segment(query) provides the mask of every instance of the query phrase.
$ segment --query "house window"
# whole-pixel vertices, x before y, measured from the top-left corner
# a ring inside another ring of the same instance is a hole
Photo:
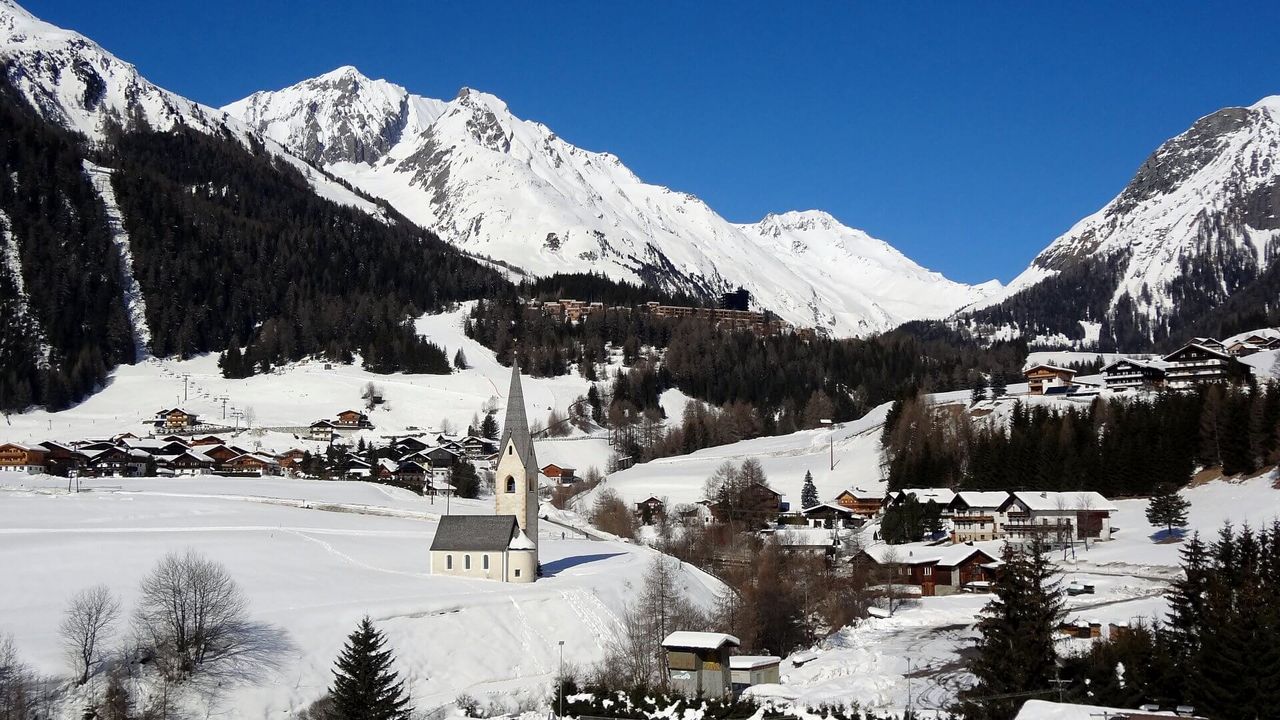
[[[521,569],[517,568],[515,569],[514,570],[514,576],[516,577],[520,577],[521,575]]]
[[[453,570],[452,554],[446,556],[446,570]]]
[[[490,555],[486,554],[482,556],[482,565],[484,570],[489,570],[490,566],[489,556]]]
[[[514,477],[508,477],[506,481],[506,492],[511,493],[516,492],[516,485]]]
[[[926,577],[931,577],[933,567],[927,566],[923,568],[923,575]]]
[[[471,569],[470,555],[464,555],[464,569],[467,570]]]

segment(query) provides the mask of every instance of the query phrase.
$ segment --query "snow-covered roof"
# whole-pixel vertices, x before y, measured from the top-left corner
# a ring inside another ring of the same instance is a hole
[[[1009,497],[1010,493],[1006,491],[960,491],[952,502],[962,502],[971,508],[999,508]]]
[[[940,505],[945,505],[950,503],[957,493],[949,488],[905,488],[890,494],[896,499],[905,495],[914,495],[919,503],[926,504],[929,500],[933,500]]]
[[[1064,510],[1073,511],[1088,510],[1109,511],[1113,512],[1117,510],[1116,506],[1099,493],[1094,491],[1046,492],[1024,491],[1016,491],[1011,495],[1030,510],[1039,511]]]
[[[730,668],[733,670],[746,670],[762,668],[780,664],[781,658],[777,656],[765,656],[741,655],[741,656],[730,656]]]
[[[741,644],[737,637],[722,633],[718,633],[687,631],[676,631],[671,633],[663,640],[662,645],[668,648],[718,649],[726,645],[737,647]]]
[[[1061,703],[1032,699],[1025,702],[1014,720],[1097,720],[1101,718],[1127,718],[1138,720],[1149,718],[1178,717],[1177,713],[1170,711],[1147,712],[1143,710],[1110,708],[1101,706]]]
[[[509,550],[536,550],[536,544],[526,535],[524,531],[519,531],[512,539],[507,546]]]
[[[1141,367],[1146,367],[1164,370],[1171,364],[1159,358],[1137,358],[1127,357],[1118,359],[1103,367],[1100,372],[1104,373],[1120,364],[1125,363],[1132,364]]]
[[[801,509],[801,514],[807,514],[814,511],[825,508],[830,509],[847,514],[854,514],[853,510],[837,503],[828,502]]]
[[[866,548],[865,552],[877,562],[883,564],[889,562],[909,565],[936,564],[943,567],[955,567],[976,553],[980,553],[994,559],[992,555],[979,547],[966,544],[933,547],[916,545],[897,545],[879,544]]]
[[[833,530],[818,528],[789,528],[773,533],[781,546],[788,547],[834,546],[838,539],[838,535]]]
[[[1049,364],[1047,363],[1037,363],[1024,368],[1023,373],[1025,374],[1037,369],[1044,369],[1056,372],[1066,373],[1072,375],[1076,374],[1077,371],[1072,369]]]

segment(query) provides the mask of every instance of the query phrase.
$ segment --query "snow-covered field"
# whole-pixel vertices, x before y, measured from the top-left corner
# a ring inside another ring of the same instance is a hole
[[[284,630],[288,643],[277,655],[279,667],[254,682],[228,687],[215,711],[230,717],[278,717],[317,698],[329,684],[331,665],[347,634],[366,613],[386,632],[419,709],[447,704],[466,691],[484,702],[543,696],[558,666],[558,641],[564,640],[565,662],[583,666],[599,660],[654,551],[624,543],[561,538],[560,529],[544,525],[540,545],[545,578],[529,586],[430,575],[427,551],[444,506],[401,490],[363,483],[221,479],[115,479],[85,482],[85,492],[68,496],[63,478],[10,477],[0,482],[0,631],[12,634],[24,659],[43,672],[66,674],[66,664],[55,633],[65,601],[77,589],[104,582],[131,607],[141,578],[165,553],[192,548],[226,565],[247,594],[253,618]],[[686,565],[680,578],[695,601],[710,604],[719,582]],[[482,502],[453,503],[452,512],[492,512]]]

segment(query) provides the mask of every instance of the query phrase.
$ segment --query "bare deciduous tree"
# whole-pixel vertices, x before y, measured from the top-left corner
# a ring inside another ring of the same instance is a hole
[[[183,554],[171,553],[163,558],[142,582],[139,606],[134,617],[137,635],[153,649],[168,675],[178,678],[189,676],[202,665],[225,659],[233,659],[254,649],[253,627],[246,618],[247,603],[241,591],[224,566],[193,551]]]
[[[66,609],[59,630],[60,637],[78,675],[78,684],[85,684],[98,661],[102,646],[108,641],[120,614],[120,603],[107,586],[100,584],[83,589],[73,596]]]

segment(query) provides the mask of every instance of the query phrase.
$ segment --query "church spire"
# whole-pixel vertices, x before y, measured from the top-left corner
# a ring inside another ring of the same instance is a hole
[[[526,468],[536,468],[536,461],[534,457],[522,389],[518,363],[513,361],[511,381],[507,401],[507,406],[502,439],[499,446],[500,452],[505,452],[509,439],[514,443],[516,452],[520,457]]]

